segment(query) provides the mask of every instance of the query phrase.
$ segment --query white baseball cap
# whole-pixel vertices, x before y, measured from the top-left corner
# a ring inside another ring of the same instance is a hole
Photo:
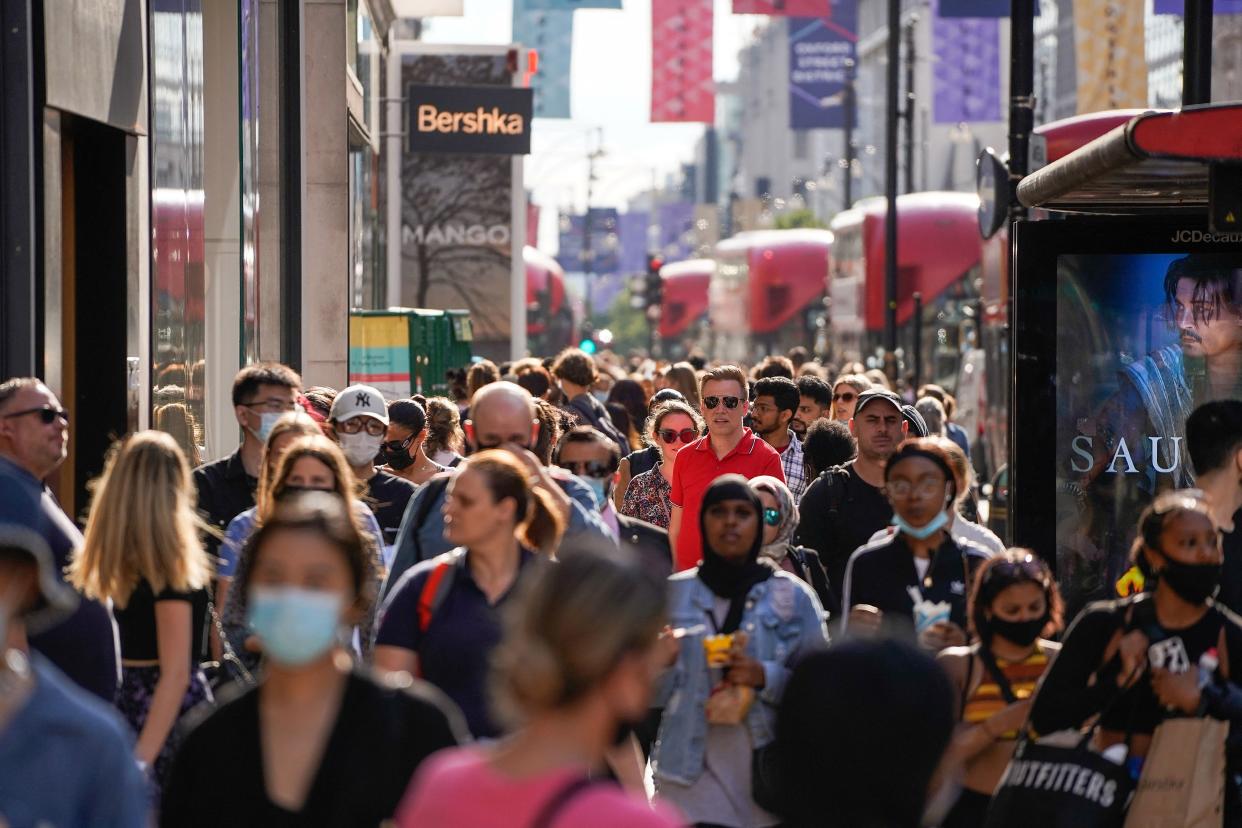
[[[387,403],[382,393],[372,386],[364,385],[352,385],[338,392],[331,407],[329,416],[331,420],[340,422],[362,415],[373,417],[386,425],[390,424],[387,409]]]

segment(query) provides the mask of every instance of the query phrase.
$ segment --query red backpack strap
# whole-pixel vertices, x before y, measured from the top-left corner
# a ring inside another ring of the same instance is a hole
[[[452,585],[454,570],[464,555],[464,550],[453,550],[439,557],[435,566],[429,574],[420,592],[417,609],[418,617],[418,626],[420,634],[426,632],[436,611],[443,602]]]

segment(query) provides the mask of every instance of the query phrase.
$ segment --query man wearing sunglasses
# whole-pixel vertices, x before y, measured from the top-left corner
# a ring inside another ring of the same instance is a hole
[[[69,416],[51,390],[36,378],[16,378],[0,383],[0,522],[28,528],[43,538],[53,555],[55,576],[63,581],[63,571],[74,549],[84,541],[79,530],[61,508],[44,480],[62,464],[67,454]],[[116,630],[109,610],[100,602],[83,598],[68,619],[30,638],[30,644],[80,686],[112,704],[119,679]],[[6,599],[0,592],[0,603]]]
[[[784,482],[785,478],[779,453],[742,424],[749,410],[747,377],[738,366],[726,365],[705,372],[700,381],[701,410],[707,424],[707,434],[678,452],[674,466],[670,497],[671,511],[669,534],[674,546],[676,571],[681,571],[696,566],[701,557],[701,541],[699,525],[700,506],[707,489],[716,478],[725,474],[740,474],[748,479],[762,475],[770,475]]]
[[[390,545],[395,541],[404,512],[416,489],[413,484],[377,467],[376,462],[389,425],[387,404],[381,392],[371,386],[353,385],[341,390],[334,399],[329,416],[336,439],[357,480],[367,485],[368,502],[384,534],[385,544]]]
[[[601,432],[589,426],[576,426],[562,436],[556,452],[556,464],[586,482],[593,490],[600,505],[600,515],[617,537],[620,548],[629,553],[648,571],[662,579],[672,574],[672,556],[667,531],[649,523],[617,512],[613,504],[613,488],[617,482],[620,454],[616,445]]]

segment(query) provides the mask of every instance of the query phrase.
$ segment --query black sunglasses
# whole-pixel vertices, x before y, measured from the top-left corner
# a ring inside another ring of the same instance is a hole
[[[66,425],[69,421],[69,412],[62,408],[55,408],[48,406],[44,406],[11,413],[4,416],[4,419],[10,419],[37,413],[41,422],[45,425],[49,425],[58,419],[62,420]]]
[[[594,460],[590,461],[562,461],[559,465],[578,476],[597,478],[603,478],[611,476],[616,470],[612,463],[601,461]]]
[[[404,440],[399,440],[389,441],[381,443],[381,449],[391,453],[395,453],[407,449],[416,435],[412,434]]]
[[[846,393],[836,394],[833,395],[833,401],[839,401],[850,402],[856,399],[857,395],[855,393],[847,392]]]
[[[737,408],[741,401],[739,397],[733,396],[726,396],[722,397],[712,396],[703,397],[703,403],[706,408],[710,410],[715,410],[722,401],[726,408],[731,410]]]
[[[671,445],[680,439],[682,443],[688,444],[698,439],[699,435],[697,431],[691,428],[686,428],[679,431],[671,429],[660,429],[657,433],[661,440],[665,443]]]

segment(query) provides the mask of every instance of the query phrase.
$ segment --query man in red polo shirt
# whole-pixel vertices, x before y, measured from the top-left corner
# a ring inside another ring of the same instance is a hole
[[[707,435],[685,447],[677,455],[674,466],[670,497],[672,509],[668,535],[673,543],[676,570],[681,571],[696,566],[702,555],[699,516],[702,499],[709,485],[718,477],[725,474],[740,474],[749,479],[761,475],[770,475],[785,481],[779,453],[741,424],[749,408],[747,378],[739,367],[727,365],[707,371],[700,380],[701,410],[707,423]]]

